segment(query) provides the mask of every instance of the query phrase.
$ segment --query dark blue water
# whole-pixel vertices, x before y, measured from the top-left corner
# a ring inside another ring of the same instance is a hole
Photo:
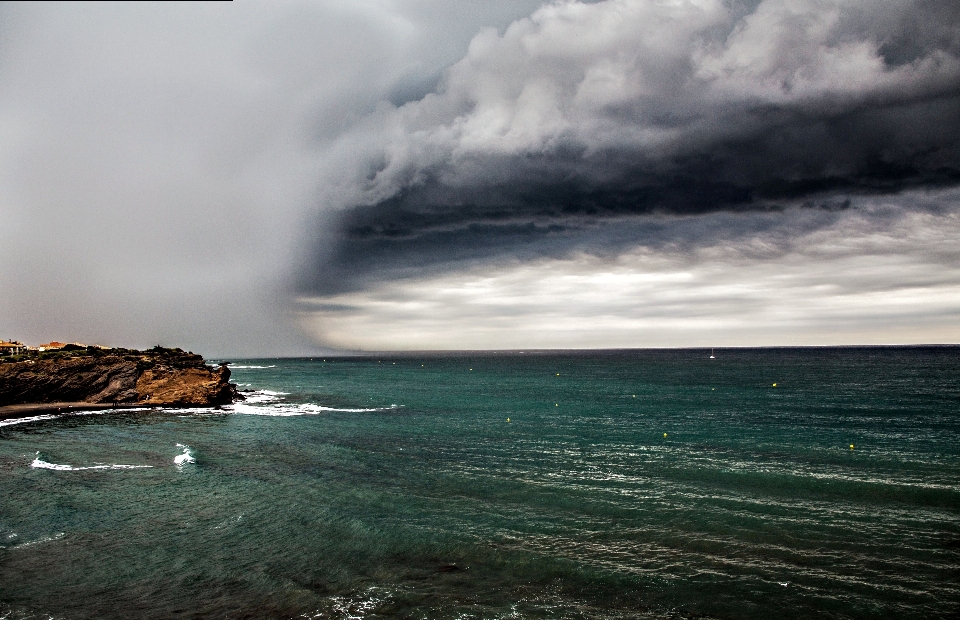
[[[156,411],[66,416],[0,426],[0,618],[771,618],[949,618],[960,613],[960,348],[717,349],[717,360],[695,350],[611,352],[435,355],[234,362],[234,376],[252,399],[228,410]]]

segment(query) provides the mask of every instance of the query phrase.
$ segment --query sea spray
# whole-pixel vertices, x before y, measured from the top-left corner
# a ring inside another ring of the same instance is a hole
[[[58,464],[45,461],[41,456],[39,450],[30,466],[36,469],[45,469],[57,471],[81,471],[85,470],[136,469],[152,468],[154,466],[148,465],[114,464],[108,464],[98,463],[87,466],[73,466],[66,464]]]
[[[182,449],[182,452],[174,458],[174,462],[178,467],[182,467],[188,464],[192,464],[196,462],[195,458],[192,454],[189,446],[183,444],[177,443],[176,446]]]
[[[314,403],[285,402],[284,397],[290,393],[270,390],[252,390],[244,393],[245,401],[222,407],[224,411],[240,414],[279,417],[287,417],[313,415],[336,412],[349,413],[365,413],[382,411],[400,408],[398,404],[392,404],[387,407],[335,407]]]

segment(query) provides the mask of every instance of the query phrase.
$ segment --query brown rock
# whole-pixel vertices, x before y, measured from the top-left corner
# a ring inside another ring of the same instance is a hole
[[[235,386],[229,384],[230,370],[225,366],[221,366],[216,371],[208,367],[179,369],[158,365],[143,372],[137,380],[136,391],[142,404],[150,405],[185,406],[205,406],[229,404],[238,397]]]
[[[77,402],[112,404],[141,404],[161,406],[208,406],[228,404],[241,398],[234,385],[229,383],[230,371],[225,365],[215,369],[207,365],[201,356],[175,349],[156,348],[146,351],[120,350],[98,351],[78,351],[21,361],[0,363],[0,406],[34,403]]]

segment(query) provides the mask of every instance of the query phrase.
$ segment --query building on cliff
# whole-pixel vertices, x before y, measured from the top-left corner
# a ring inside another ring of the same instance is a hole
[[[0,356],[17,355],[25,351],[27,347],[23,344],[17,341],[0,341]]]
[[[41,352],[45,351],[60,350],[68,344],[56,341],[51,342],[46,344],[36,346],[36,350]]]

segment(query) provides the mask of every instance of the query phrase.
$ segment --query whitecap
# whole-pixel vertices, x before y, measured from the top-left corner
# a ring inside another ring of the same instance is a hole
[[[59,540],[65,537],[65,532],[59,532],[51,536],[45,536],[35,540],[10,546],[5,548],[13,550],[31,547],[36,545]]]
[[[243,518],[243,513],[229,518],[223,521],[212,529],[217,530],[226,528],[240,523]]]
[[[232,405],[224,406],[224,410],[238,414],[280,417],[315,415],[330,412],[360,413],[381,411],[399,408],[397,404],[393,404],[389,407],[363,408],[354,408],[332,407],[309,403],[292,403],[278,402],[289,393],[269,390],[257,390],[245,394],[245,400]]]
[[[70,465],[51,463],[41,459],[38,452],[31,464],[32,468],[53,470],[60,471],[76,471],[87,470],[110,469],[130,469],[151,468],[154,466],[148,465],[112,464],[97,464],[90,466],[83,466],[75,467]]]
[[[94,410],[72,411],[60,413],[46,414],[41,415],[0,420],[0,427],[40,421],[53,420],[68,417],[79,416],[102,415],[109,413],[115,413],[119,411],[127,412],[144,411],[150,408],[129,408],[119,409],[107,408]]]
[[[331,412],[360,413],[384,411],[399,408],[398,404],[389,407],[367,408],[339,408],[307,403],[303,404],[282,403],[263,405],[254,405],[246,403],[237,403],[231,406],[224,407],[224,409],[230,410],[237,414],[279,417],[286,417],[312,415],[317,415]]]
[[[228,366],[231,370],[236,369],[262,369],[275,368],[277,365],[234,365],[232,364]]]
[[[45,415],[41,415],[21,418],[17,418],[4,420],[0,420],[0,427],[32,422],[56,419],[62,417],[67,414],[47,414]]]
[[[174,458],[174,462],[178,467],[182,467],[183,465],[195,463],[196,461],[192,454],[191,454],[189,446],[177,443],[176,446],[182,449],[182,453],[178,455]]]
[[[243,402],[246,404],[250,404],[274,402],[281,400],[281,397],[289,393],[267,390],[256,390],[251,392],[246,392],[243,394],[245,399]]]
[[[377,609],[395,598],[394,592],[386,588],[373,586],[368,588],[363,592],[345,596],[332,596],[327,599],[329,607],[325,610],[317,610],[312,613],[300,615],[308,620],[330,617],[330,612],[336,617],[346,620],[360,620],[375,614]]]

